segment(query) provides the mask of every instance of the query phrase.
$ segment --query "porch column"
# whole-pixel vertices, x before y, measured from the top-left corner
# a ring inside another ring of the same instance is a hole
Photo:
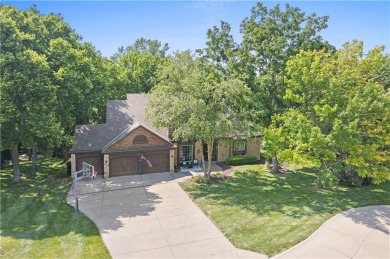
[[[170,150],[170,173],[173,173],[174,171],[174,166],[175,150],[171,149],[173,150]]]
[[[104,178],[109,178],[110,173],[109,170],[109,165],[110,161],[109,158],[109,154],[104,154]]]
[[[76,171],[76,154],[71,154],[71,173],[73,179]]]

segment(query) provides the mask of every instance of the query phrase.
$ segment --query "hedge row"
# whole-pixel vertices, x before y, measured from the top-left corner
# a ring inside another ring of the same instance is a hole
[[[227,158],[225,161],[226,164],[231,165],[238,165],[253,164],[258,162],[256,156],[234,156]]]

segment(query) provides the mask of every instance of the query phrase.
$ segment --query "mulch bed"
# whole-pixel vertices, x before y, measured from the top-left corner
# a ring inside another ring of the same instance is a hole
[[[237,166],[233,166],[227,165],[228,164],[222,162],[218,162],[217,165],[223,170],[222,174],[228,176],[232,176],[236,167]]]

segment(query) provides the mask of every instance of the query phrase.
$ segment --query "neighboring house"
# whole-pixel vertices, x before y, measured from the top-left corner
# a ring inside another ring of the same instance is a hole
[[[142,94],[127,94],[127,100],[108,101],[107,105],[106,124],[88,125],[77,125],[75,131],[75,143],[71,149],[72,174],[82,168],[82,161],[93,165],[98,174],[104,174],[104,178],[115,176],[159,172],[174,172],[180,165],[184,161],[202,160],[202,143],[198,141],[194,142],[172,142],[169,137],[168,129],[155,129],[151,126],[151,122],[145,118],[145,111],[148,101],[147,97]],[[256,136],[250,139],[224,139],[216,141],[213,153],[213,159],[217,161],[223,161],[228,157],[234,155],[253,155],[260,159],[260,137]],[[207,152],[206,144],[203,152]]]

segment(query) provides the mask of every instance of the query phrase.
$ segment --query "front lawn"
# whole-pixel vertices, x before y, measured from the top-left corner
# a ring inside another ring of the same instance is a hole
[[[110,258],[109,252],[105,246],[94,223],[82,214],[74,214],[74,208],[66,203],[65,198],[71,184],[71,180],[67,176],[59,161],[50,159],[43,159],[38,162],[38,173],[31,174],[31,162],[21,162],[22,179],[19,183],[12,183],[12,167],[1,170],[1,224],[0,228],[1,246],[0,256],[4,258]]]
[[[319,190],[314,187],[313,183],[315,179],[314,173],[310,169],[293,171],[286,174],[274,175],[263,171],[262,166],[258,165],[238,167],[234,175],[228,181],[217,184],[205,184],[181,183],[182,187],[193,198],[195,202],[216,224],[225,235],[236,247],[261,253],[270,256],[275,255],[291,247],[305,239],[327,220],[339,212],[355,207],[374,205],[390,204],[390,180],[382,184],[358,188],[338,187],[332,190]]]

